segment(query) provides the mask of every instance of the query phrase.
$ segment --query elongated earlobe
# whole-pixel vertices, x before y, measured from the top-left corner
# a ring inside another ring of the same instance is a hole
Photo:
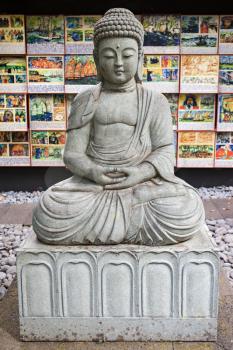
[[[93,51],[93,55],[96,67],[97,75],[97,77],[98,81],[103,82],[103,77],[100,72],[99,63],[99,61],[97,51],[99,49],[94,49]]]
[[[143,73],[143,67],[144,57],[144,53],[143,50],[139,58],[138,63],[137,70],[136,74],[135,79],[137,83],[142,83]]]

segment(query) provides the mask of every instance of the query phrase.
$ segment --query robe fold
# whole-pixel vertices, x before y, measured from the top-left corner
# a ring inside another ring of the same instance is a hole
[[[174,168],[175,160],[173,142],[173,132],[171,123],[170,108],[166,98],[161,94],[157,94],[137,83],[138,114],[134,132],[130,139],[113,147],[98,145],[91,136],[87,152],[88,156],[97,164],[118,167],[136,166],[144,162],[150,163],[156,170],[157,177],[128,189],[116,190],[106,190],[90,180],[82,178],[76,175],[57,184],[48,189],[42,196],[39,203],[35,209],[33,217],[33,226],[38,238],[44,242],[52,244],[113,244],[129,242],[151,245],[159,245],[172,244],[186,240],[202,229],[204,224],[204,211],[201,199],[195,189],[174,175]],[[92,123],[98,103],[102,85],[98,86],[79,95],[73,101],[68,122],[68,130],[81,128],[88,123]]]

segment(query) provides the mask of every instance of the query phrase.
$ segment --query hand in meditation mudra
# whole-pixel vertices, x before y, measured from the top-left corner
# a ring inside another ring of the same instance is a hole
[[[151,245],[166,245],[185,241],[204,228],[204,211],[201,199],[195,189],[174,175],[175,158],[174,153],[172,123],[168,101],[164,96],[142,85],[141,80],[143,61],[143,43],[144,31],[142,25],[128,9],[110,9],[96,24],[94,30],[94,55],[100,84],[76,96],[72,104],[68,122],[67,137],[64,153],[64,162],[74,176],[50,187],[42,196],[33,214],[33,226],[39,240],[46,243],[71,245],[78,244],[112,244],[125,243]]]

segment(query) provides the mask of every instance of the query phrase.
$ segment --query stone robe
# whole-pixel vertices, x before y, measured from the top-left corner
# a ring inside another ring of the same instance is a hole
[[[39,239],[44,242],[51,244],[100,244],[135,243],[150,245],[161,245],[177,243],[188,239],[204,227],[204,211],[201,199],[195,189],[174,175],[174,166],[175,162],[170,108],[166,98],[162,94],[158,94],[137,83],[138,112],[137,121],[133,136],[126,142],[122,143],[119,136],[119,145],[112,147],[95,144],[91,135],[87,153],[94,162],[104,166],[125,167],[138,165],[143,162],[149,162],[156,170],[157,176],[148,181],[127,189],[117,190],[106,190],[101,186],[88,179],[82,178],[76,175],[49,188],[42,196],[39,203],[35,209],[33,217],[33,227]],[[92,123],[98,103],[102,85],[98,85],[93,90],[89,90],[77,96],[72,103],[71,111],[68,123],[68,130],[81,128],[88,123]],[[95,131],[92,124],[92,136]]]

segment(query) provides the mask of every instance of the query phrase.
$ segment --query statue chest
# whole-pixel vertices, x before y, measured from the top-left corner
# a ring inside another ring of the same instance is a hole
[[[100,95],[99,103],[94,116],[95,123],[107,125],[111,124],[122,123],[131,126],[135,126],[137,121],[137,99],[136,92],[129,93],[118,93],[112,94],[104,93]]]

